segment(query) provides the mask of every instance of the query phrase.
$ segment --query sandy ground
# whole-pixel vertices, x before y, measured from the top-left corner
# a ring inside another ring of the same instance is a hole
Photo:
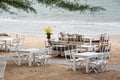
[[[5,71],[4,80],[120,80],[120,71],[108,71],[100,73],[97,74],[93,73],[86,74],[85,72],[85,68],[81,68],[80,70],[75,71],[75,72],[69,69],[67,69],[68,67],[67,65],[53,64],[48,64],[45,66],[35,66],[29,67],[28,64],[24,64],[21,66],[16,65],[16,64],[11,61],[8,61],[7,64]],[[110,36],[110,41],[112,44],[112,48],[111,53],[112,51],[111,65],[115,65],[120,66],[120,45],[119,47],[120,43],[120,35],[114,35]],[[47,39],[44,37],[29,36],[25,36],[24,48],[35,48],[44,47],[45,45],[44,41]],[[0,52],[1,55],[11,55],[10,53],[2,52]],[[56,57],[58,58],[53,58],[56,59],[64,60],[66,59],[62,58]],[[14,54],[13,52],[12,54]]]

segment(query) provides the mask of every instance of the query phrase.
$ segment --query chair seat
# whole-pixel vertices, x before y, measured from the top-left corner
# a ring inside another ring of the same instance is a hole
[[[52,56],[48,55],[42,55],[40,56],[36,56],[34,57],[41,58],[50,58]]]
[[[77,58],[79,59],[75,59],[77,62],[80,61],[86,60],[83,58]],[[72,59],[70,59],[71,62],[75,61]]]
[[[78,58],[78,60],[82,60],[82,61],[86,59],[82,58]]]
[[[48,61],[51,56],[46,54],[42,55],[44,54],[39,54],[35,56],[34,59],[34,64],[37,64],[38,66],[41,65],[46,65]]]
[[[104,63],[101,61],[93,61],[95,62],[90,62],[90,64],[98,65],[102,65]]]
[[[107,64],[109,62],[106,60],[99,60],[98,62],[100,63]]]
[[[6,59],[13,60],[17,65],[18,63],[19,56],[15,55],[16,56],[10,56]],[[28,56],[26,55],[21,55],[20,58],[23,62],[24,61],[28,60]]]
[[[11,56],[9,57],[7,58],[9,59],[18,59],[18,56]],[[23,56],[20,56],[21,59]]]

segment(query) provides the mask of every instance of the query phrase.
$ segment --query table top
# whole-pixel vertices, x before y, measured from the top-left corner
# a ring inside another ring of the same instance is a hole
[[[99,36],[84,36],[81,38],[86,39],[97,40],[101,39],[100,38]]]
[[[21,49],[17,51],[19,52],[23,52],[30,53],[30,52],[34,53],[43,52],[47,51],[47,48],[30,48],[28,49]]]
[[[54,45],[65,45],[69,43],[66,42],[58,42],[58,43]]]
[[[98,46],[96,45],[81,45],[76,47],[80,48],[96,48]]]
[[[97,46],[91,45],[81,45],[81,47],[95,47]]]
[[[91,52],[87,52],[83,53],[78,53],[74,54],[74,56],[79,57],[79,56],[82,57],[91,57],[100,55],[104,55],[104,53]]]
[[[76,36],[66,36],[63,38],[76,38]]]
[[[13,38],[8,38],[4,37],[6,38],[2,37],[0,39],[2,41],[11,41],[15,39]]]
[[[86,36],[81,37],[87,39],[92,39],[96,37]]]
[[[62,44],[58,44],[60,45],[53,45],[56,47],[66,47],[68,45],[63,44],[65,45]]]

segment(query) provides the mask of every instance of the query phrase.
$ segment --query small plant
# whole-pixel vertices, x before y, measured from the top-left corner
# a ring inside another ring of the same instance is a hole
[[[47,39],[51,39],[52,29],[49,27],[48,27],[44,29],[47,36]]]
[[[44,29],[46,34],[52,34],[52,29],[49,27],[48,27]]]

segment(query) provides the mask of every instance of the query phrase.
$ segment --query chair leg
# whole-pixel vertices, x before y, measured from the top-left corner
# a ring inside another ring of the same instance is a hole
[[[103,65],[92,65],[90,68],[90,73],[92,71],[96,73],[104,71],[103,67],[101,66]]]
[[[76,64],[76,68],[79,69],[80,69],[81,66],[83,62],[81,61],[77,63]],[[70,68],[73,69],[73,64],[71,63],[70,67],[71,66]]]
[[[77,69],[80,69],[83,63],[83,61],[80,61],[78,64],[79,68]]]
[[[110,65],[106,65],[108,64],[104,65],[105,70],[107,71],[111,69]]]
[[[36,60],[38,61],[34,61],[33,64],[38,66],[42,65],[45,66],[47,62],[44,60]]]

